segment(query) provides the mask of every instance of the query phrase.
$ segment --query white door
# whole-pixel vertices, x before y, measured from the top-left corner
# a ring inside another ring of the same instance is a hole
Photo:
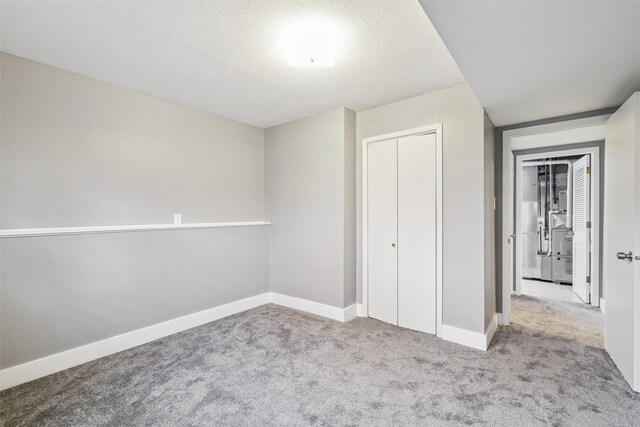
[[[398,326],[435,334],[436,332],[436,144],[435,133],[401,138],[398,141],[398,306]]]
[[[367,191],[368,211],[368,312],[370,317],[397,325],[398,316],[397,305],[397,294],[398,290],[397,277],[397,140],[388,140],[368,144],[368,186]]]
[[[573,163],[573,267],[573,291],[586,303],[590,303],[590,171],[590,156],[586,155]]]
[[[636,258],[640,253],[640,139],[638,128],[640,124],[640,93],[635,93],[606,123],[606,152],[605,159],[603,237],[603,297],[606,303],[605,318],[605,348],[618,368],[634,390],[640,391],[640,276],[640,258]]]

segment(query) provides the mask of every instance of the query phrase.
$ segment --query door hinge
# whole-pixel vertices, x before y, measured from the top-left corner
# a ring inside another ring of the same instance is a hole
[[[592,225],[591,221],[587,221],[586,226],[587,229],[591,229]]]
[[[589,174],[591,174],[591,168],[589,165],[586,169],[586,173]]]
[[[591,283],[591,278],[590,276],[586,276],[586,283]]]

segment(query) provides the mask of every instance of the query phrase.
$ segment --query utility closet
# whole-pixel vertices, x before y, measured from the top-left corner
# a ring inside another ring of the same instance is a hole
[[[523,162],[522,181],[522,235],[523,243],[522,266],[522,277],[568,284],[572,283],[572,246],[573,234],[572,230],[573,162],[576,158],[542,159]]]

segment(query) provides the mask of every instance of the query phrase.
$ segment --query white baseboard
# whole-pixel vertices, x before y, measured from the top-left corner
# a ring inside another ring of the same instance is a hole
[[[446,340],[477,349],[486,351],[494,335],[498,325],[500,315],[496,313],[484,334],[444,324],[442,326],[442,338]]]
[[[367,317],[365,313],[364,312],[364,308],[363,304],[356,304],[357,308],[357,317]]]
[[[498,322],[498,326],[508,326],[508,322],[506,322],[502,313],[496,313]]]
[[[0,391],[5,389],[116,353],[186,330],[266,304],[271,303],[303,311],[344,322],[354,319],[357,315],[357,303],[343,309],[311,301],[270,292],[262,294],[170,320],[62,352],[9,368],[0,370]]]
[[[347,322],[356,318],[357,316],[357,304],[352,304],[354,305],[349,306],[344,309],[344,322]]]
[[[444,324],[442,326],[442,339],[466,346],[481,350],[486,350],[486,337],[484,334]]]
[[[605,303],[604,299],[600,298],[600,310],[602,314],[605,314]]]
[[[235,314],[257,307],[270,302],[270,292],[258,295],[153,325],[52,355],[6,369],[0,370],[0,390],[2,390],[82,364],[180,332],[189,329]]]
[[[299,310],[325,317],[343,322],[348,321],[356,317],[356,305],[353,305],[344,309],[291,296],[271,292],[271,302],[275,304],[290,308]]]
[[[486,330],[485,333],[486,340],[485,343],[485,350],[489,348],[491,342],[496,331],[501,319],[501,313],[495,313],[493,318]]]

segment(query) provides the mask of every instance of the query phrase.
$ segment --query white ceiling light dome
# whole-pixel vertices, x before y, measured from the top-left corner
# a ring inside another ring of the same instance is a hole
[[[291,67],[334,67],[337,53],[341,36],[339,29],[337,25],[325,19],[319,18],[306,18],[288,26],[284,32],[283,37],[284,49],[288,59],[288,65]]]

